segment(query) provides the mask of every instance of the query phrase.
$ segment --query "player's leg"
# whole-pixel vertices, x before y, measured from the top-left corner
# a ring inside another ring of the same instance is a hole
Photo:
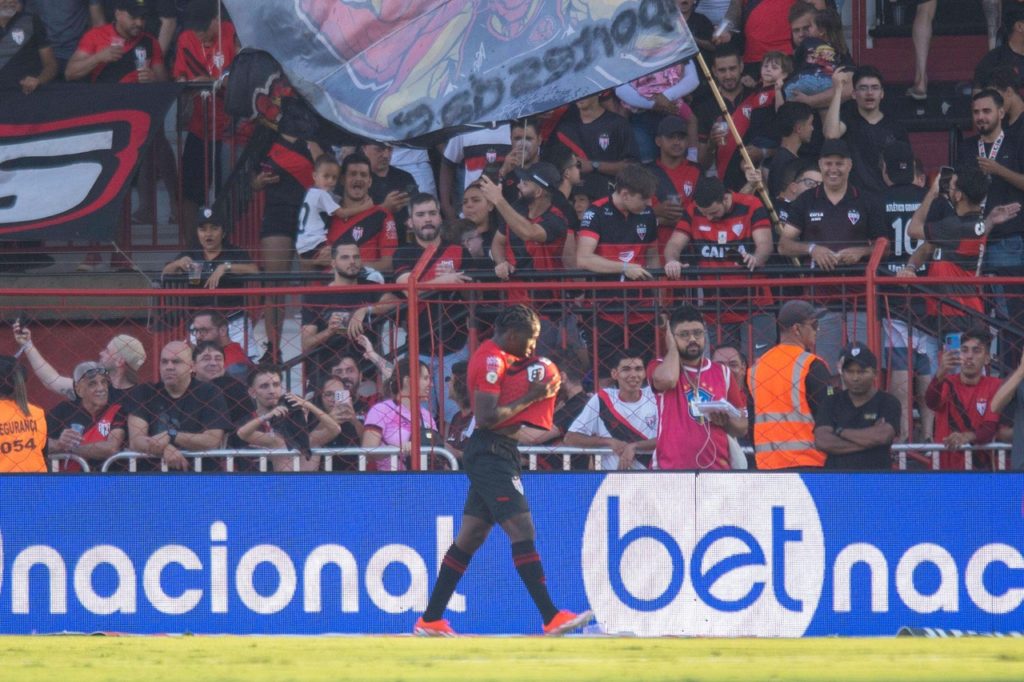
[[[494,524],[476,516],[464,514],[458,535],[444,556],[439,573],[422,618],[427,623],[440,620],[460,580],[464,574],[473,555],[486,539]]]

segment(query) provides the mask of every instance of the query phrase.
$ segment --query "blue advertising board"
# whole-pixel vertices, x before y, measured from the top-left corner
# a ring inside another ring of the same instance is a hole
[[[526,474],[524,481],[537,524],[537,543],[553,598],[560,609],[592,608],[605,631],[649,636],[759,636],[892,635],[903,625],[995,632],[1019,630],[1024,619],[1024,475],[979,474],[557,474]],[[119,631],[133,633],[407,633],[425,606],[440,561],[458,529],[467,482],[460,474],[366,474],[234,475],[5,476],[0,484],[0,633]],[[507,538],[497,529],[471,562],[446,615],[457,631],[468,633],[540,633],[540,619],[514,569]]]

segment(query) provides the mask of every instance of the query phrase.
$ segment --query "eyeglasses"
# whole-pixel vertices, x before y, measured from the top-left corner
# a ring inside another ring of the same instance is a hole
[[[681,330],[673,333],[675,337],[682,339],[694,338],[692,339],[697,340],[704,338],[706,332],[702,329],[697,330]]]
[[[79,381],[86,379],[90,379],[97,376],[101,376],[105,377],[109,374],[107,368],[96,368],[86,371],[79,379]]]

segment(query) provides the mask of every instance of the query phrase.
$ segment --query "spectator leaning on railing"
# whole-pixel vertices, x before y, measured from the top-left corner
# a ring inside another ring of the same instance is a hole
[[[48,412],[46,416],[49,439],[49,452],[74,454],[89,460],[103,461],[122,450],[126,435],[126,419],[121,403],[110,401],[110,383],[107,369],[97,362],[87,361],[77,365],[73,371],[74,388],[77,399],[64,401]],[[64,470],[78,470],[78,466],[70,462]]]
[[[24,4],[19,0],[3,0],[0,4],[0,36],[10,37],[9,41],[5,39],[3,59],[0,63],[0,92],[17,89],[26,94],[31,94],[40,86],[52,80],[57,74],[57,61],[46,35],[46,31],[40,18],[34,14],[23,12]],[[4,96],[12,96],[9,92]]]
[[[211,450],[222,446],[225,433],[232,429],[224,399],[219,390],[212,384],[195,380],[192,375],[193,365],[191,348],[183,341],[172,341],[165,345],[160,354],[160,382],[142,384],[133,389],[126,400],[127,423],[131,450],[161,458],[171,469],[186,470],[189,464],[181,452]]]

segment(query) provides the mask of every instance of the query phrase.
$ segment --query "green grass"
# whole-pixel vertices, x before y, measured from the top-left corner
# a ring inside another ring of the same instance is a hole
[[[702,680],[751,682],[755,680],[888,680],[911,681],[1024,680],[1024,640],[978,638],[955,640],[892,639],[718,640],[583,638],[548,639],[468,637],[444,640],[403,637],[119,637],[38,636],[34,637],[0,637],[0,681],[120,682],[133,681],[220,681],[261,682],[365,680],[456,680],[460,682],[538,680]]]

